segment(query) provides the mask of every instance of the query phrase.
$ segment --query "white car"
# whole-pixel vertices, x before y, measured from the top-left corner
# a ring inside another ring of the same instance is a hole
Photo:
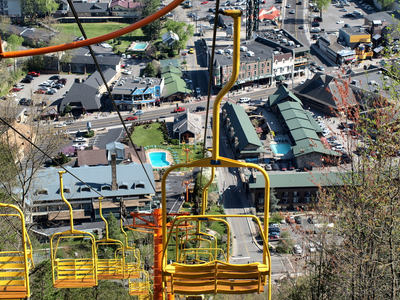
[[[73,144],[74,149],[75,148],[77,148],[82,149],[80,148],[86,147],[89,145],[83,142],[79,142],[75,144]]]
[[[308,245],[308,249],[310,253],[312,253],[316,252],[316,248],[314,244],[315,243],[309,242]]]
[[[251,98],[245,97],[244,98],[240,98],[239,101],[239,103],[247,103],[251,101]]]
[[[339,20],[335,23],[338,24],[343,24],[345,22],[343,20]]]
[[[86,142],[87,140],[87,139],[82,137],[78,137],[76,138],[75,138],[73,142]]]
[[[294,254],[296,254],[301,255],[302,253],[302,248],[298,245],[294,245],[293,250],[294,250]]]
[[[299,82],[299,85],[301,85],[305,83],[305,80],[301,80],[303,81]]]
[[[139,110],[135,112],[134,115],[142,115],[143,113],[143,111],[141,110]]]
[[[286,8],[290,8],[291,6],[291,4],[287,4],[286,7]]]
[[[295,9],[291,9],[293,10],[289,11],[289,14],[295,14]]]
[[[125,70],[121,73],[126,75],[130,75],[133,73],[129,70]]]
[[[201,91],[199,87],[197,87],[196,89],[196,93],[199,97],[201,95]]]
[[[53,127],[57,128],[61,128],[66,126],[66,124],[64,123],[62,124],[57,124]]]

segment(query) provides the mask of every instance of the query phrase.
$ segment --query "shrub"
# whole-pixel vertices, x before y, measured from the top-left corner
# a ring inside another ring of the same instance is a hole
[[[179,140],[177,139],[171,139],[171,144],[175,145],[179,145]]]
[[[84,137],[89,138],[93,137],[95,134],[94,130],[90,130],[89,132],[85,132],[84,135]]]

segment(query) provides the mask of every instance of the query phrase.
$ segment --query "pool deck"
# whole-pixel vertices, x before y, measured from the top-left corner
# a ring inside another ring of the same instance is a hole
[[[174,165],[174,161],[172,156],[170,152],[169,151],[164,149],[160,149],[154,148],[155,149],[150,149],[146,150],[146,157],[147,161],[151,163],[150,156],[149,158],[149,153],[154,152],[162,152],[166,153],[166,160],[170,163],[168,166],[160,167],[154,167],[153,165],[153,169],[164,169],[168,168],[173,165]]]

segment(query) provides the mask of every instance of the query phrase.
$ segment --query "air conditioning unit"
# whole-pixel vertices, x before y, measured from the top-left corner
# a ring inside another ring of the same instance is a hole
[[[300,152],[303,153],[304,153],[305,150],[304,149],[300,149]]]

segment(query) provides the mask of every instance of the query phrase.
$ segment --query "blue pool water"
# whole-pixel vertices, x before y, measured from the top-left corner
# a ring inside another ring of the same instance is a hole
[[[135,50],[143,50],[147,47],[148,43],[144,43],[146,42],[142,43],[136,43],[133,48]]]
[[[275,154],[282,154],[284,155],[288,153],[292,149],[290,144],[286,144],[282,143],[284,144],[272,144],[270,145],[272,149]]]
[[[150,152],[149,155],[150,161],[153,167],[165,167],[170,165],[166,158],[166,153],[164,152]]]

